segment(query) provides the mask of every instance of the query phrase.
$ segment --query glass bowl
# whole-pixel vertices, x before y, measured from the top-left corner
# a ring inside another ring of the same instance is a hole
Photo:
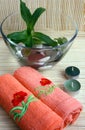
[[[51,15],[49,21],[48,18],[43,18],[46,17],[46,14],[42,15],[38,21],[35,27],[35,30],[41,32],[45,33],[46,34],[52,38],[66,37],[68,40],[68,41],[61,45],[59,43],[59,45],[54,47],[41,45],[30,48],[25,46],[25,45],[21,43],[17,44],[12,41],[11,40],[7,38],[7,34],[14,32],[21,31],[25,29],[26,29],[25,23],[24,22],[21,17],[20,13],[12,13],[3,20],[1,24],[0,29],[3,39],[8,47],[9,49],[12,53],[22,65],[26,65],[31,66],[37,69],[42,69],[49,68],[53,66],[59,61],[60,61],[67,52],[71,46],[78,33],[78,29],[76,24],[75,21],[73,21],[71,17],[67,16],[63,16],[59,15],[59,17],[57,14],[57,19],[55,15],[55,20],[53,16],[51,18]]]

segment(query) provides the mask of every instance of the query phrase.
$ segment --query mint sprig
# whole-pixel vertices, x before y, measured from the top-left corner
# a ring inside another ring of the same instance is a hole
[[[28,39],[27,30],[25,30],[20,32],[15,32],[7,35],[8,39],[9,38],[14,42],[18,43],[26,41],[27,37]]]
[[[7,35],[8,38],[14,42],[18,44],[18,43],[23,42],[21,43],[25,44],[26,47],[32,47],[36,44],[46,44],[47,46],[51,46],[53,47],[58,45],[59,43],[60,45],[66,42],[67,39],[66,38],[63,40],[62,38],[56,39],[58,40],[53,39],[45,34],[44,34],[40,32],[35,32],[35,28],[34,28],[36,23],[41,15],[46,9],[41,7],[40,7],[36,9],[35,10],[32,15],[31,11],[30,13],[30,10],[22,0],[20,0],[20,11],[22,19],[23,19],[26,24],[26,26],[27,26],[25,30],[18,32],[14,32],[10,34]],[[64,40],[65,42],[63,42]]]
[[[27,26],[29,26],[29,22],[32,15],[31,14],[30,10],[22,0],[20,0],[20,9],[21,15],[24,21],[26,22]]]
[[[34,32],[33,35],[33,37],[35,37],[41,40],[42,42],[43,40],[43,43],[49,46],[54,46],[52,47],[57,46],[58,42],[57,42],[53,40],[47,35],[40,32]]]
[[[40,7],[41,8],[37,8],[32,15],[29,23],[29,28],[30,26],[31,32],[33,30],[35,25],[37,21],[40,16],[45,10],[44,8]]]

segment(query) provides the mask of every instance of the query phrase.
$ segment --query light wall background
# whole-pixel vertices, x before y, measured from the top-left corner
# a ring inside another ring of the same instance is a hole
[[[32,12],[35,8],[36,8],[41,6],[46,8],[47,10],[47,22],[48,20],[47,24],[56,25],[57,25],[57,19],[59,14],[59,12],[62,16],[62,20],[64,16],[69,15],[77,22],[79,30],[81,31],[85,31],[85,0],[22,0],[28,5]],[[0,0],[0,24],[4,18],[9,14],[16,11],[19,11],[19,2],[21,1],[17,0]],[[64,23],[65,22],[60,23],[63,25],[62,28],[64,28]],[[50,18],[51,14],[53,17],[54,18]],[[42,24],[43,22],[43,17],[42,19]],[[44,23],[43,26],[45,26]],[[55,18],[56,20],[54,20]]]

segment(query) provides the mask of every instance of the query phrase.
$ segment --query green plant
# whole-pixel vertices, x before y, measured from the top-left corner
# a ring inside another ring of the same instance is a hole
[[[68,41],[67,40],[66,38],[61,38],[53,39],[48,36],[49,35],[44,34],[41,32],[36,32],[34,26],[35,28],[35,25],[38,19],[41,15],[46,9],[41,7],[37,8],[33,13],[33,15],[30,11],[30,10],[22,0],[20,0],[20,9],[21,15],[23,19],[26,24],[26,29],[20,32],[14,32],[10,34],[9,34],[6,36],[14,42],[18,44],[18,43],[22,42],[22,43],[26,45],[24,46],[31,47],[32,47],[36,44],[43,44],[48,46],[52,46],[52,47],[56,46],[60,44],[62,44]]]

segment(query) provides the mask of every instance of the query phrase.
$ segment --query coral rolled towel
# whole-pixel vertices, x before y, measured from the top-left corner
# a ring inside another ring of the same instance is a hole
[[[44,104],[39,100],[33,96],[34,95],[19,83],[14,77],[9,74],[5,74],[5,75],[0,76],[0,106],[2,106],[4,108],[7,113],[11,115],[11,117],[15,119],[15,121],[19,127],[23,130],[61,130],[62,128],[63,121],[61,117],[60,117],[47,106]]]
[[[69,124],[75,123],[74,122],[78,117],[82,109],[82,107],[81,103],[61,90],[61,89],[56,87],[54,90],[55,91],[49,91],[52,90],[52,86],[54,86],[54,84],[48,79],[43,76],[36,70],[30,67],[23,67],[19,68],[19,69],[15,71],[14,75],[16,78],[17,79],[28,89],[33,93],[34,93],[35,96],[39,96],[40,93],[41,96],[39,98],[54,111],[63,118],[64,122],[64,127]],[[43,90],[42,89],[43,88],[49,87],[50,86],[51,86],[50,89],[46,92]],[[41,89],[42,90],[39,90],[40,88],[41,86]],[[47,93],[52,92],[49,94]],[[36,91],[37,89],[38,91]]]

